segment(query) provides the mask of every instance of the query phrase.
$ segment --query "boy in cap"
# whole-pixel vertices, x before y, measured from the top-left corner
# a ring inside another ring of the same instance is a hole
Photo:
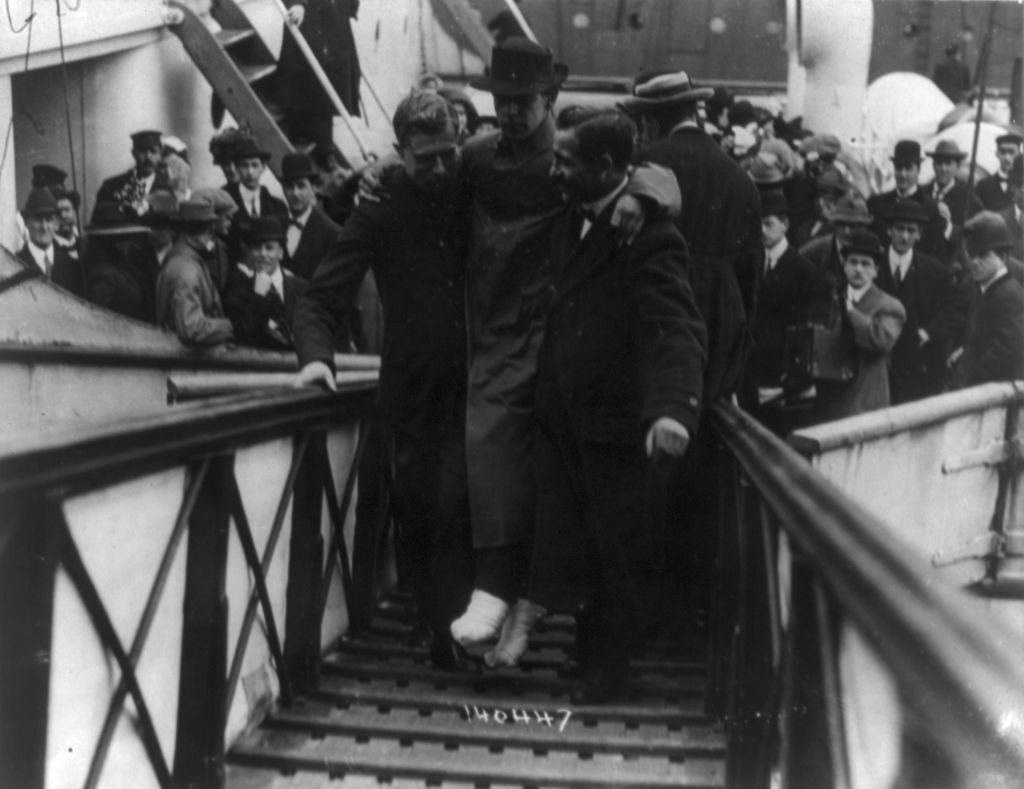
[[[136,165],[128,171],[105,180],[96,194],[96,204],[104,202],[114,202],[120,205],[123,209],[139,215],[144,212],[143,197],[156,190],[169,190],[170,186],[165,177],[158,171],[162,158],[161,131],[145,130],[131,134],[132,146],[131,152]]]
[[[952,223],[942,217],[934,200],[919,185],[920,165],[923,160],[920,143],[912,140],[902,140],[896,143],[891,160],[894,168],[895,188],[887,192],[871,196],[867,202],[867,207],[873,218],[872,231],[878,238],[886,235],[886,219],[898,199],[910,199],[919,203],[926,213],[927,219],[919,245],[920,249],[944,262],[948,259],[952,250],[948,243],[952,236]]]
[[[158,325],[171,330],[187,345],[204,347],[222,344],[233,338],[232,324],[225,315],[220,297],[210,274],[208,258],[214,248],[217,217],[212,204],[206,202],[186,201],[179,204],[177,212],[169,218],[179,234],[158,274],[156,308]]]
[[[293,347],[292,327],[297,299],[305,290],[308,283],[283,269],[285,230],[277,217],[260,217],[251,222],[246,240],[246,263],[239,263],[230,274],[224,302],[225,312],[233,324],[237,343],[274,350],[288,350]]]
[[[915,249],[927,220],[924,209],[914,200],[898,200],[887,217],[888,246],[876,280],[877,286],[900,301],[906,311],[906,324],[892,352],[889,380],[891,403],[895,405],[939,394],[943,389],[946,357],[953,339],[961,333],[967,306],[953,280],[951,272],[937,259]]]
[[[859,229],[854,231],[844,243],[841,252],[846,285],[842,294],[845,318],[850,330],[857,361],[855,377],[847,383],[831,385],[822,391],[827,420],[834,420],[885,407],[891,403],[888,375],[889,357],[902,331],[906,316],[901,303],[874,285],[883,251],[877,237],[869,231]]]
[[[1008,271],[1006,254],[1011,245],[1005,223],[997,213],[985,211],[968,220],[963,231],[973,285],[966,330],[962,345],[950,357],[949,362],[954,368],[954,382],[960,386],[969,387],[988,382],[1024,379],[1024,289]]]
[[[1010,172],[1015,158],[1021,154],[1024,137],[1015,132],[1008,132],[996,138],[996,151],[1000,167],[999,172],[979,182],[975,192],[987,211],[998,212],[1012,206],[1012,186],[1010,182]]]
[[[55,243],[55,237],[58,224],[57,214],[58,208],[56,200],[48,189],[31,189],[21,212],[27,234],[26,243],[16,257],[55,284],[81,297],[85,296],[85,282],[81,262],[72,258],[67,250]]]

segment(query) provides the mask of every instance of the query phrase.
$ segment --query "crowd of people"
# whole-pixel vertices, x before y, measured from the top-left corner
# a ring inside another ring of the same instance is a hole
[[[250,135],[230,129],[210,144],[227,182],[219,189],[188,189],[188,149],[151,130],[132,135],[133,169],[103,182],[84,241],[76,233],[79,201],[56,166],[38,165],[22,211],[27,237],[20,259],[62,287],[128,316],[166,327],[191,346],[242,344],[297,352],[300,383],[335,388],[334,352],[360,347],[359,294],[371,271],[385,316],[377,416],[398,533],[400,568],[422,609],[434,665],[456,671],[481,670],[465,647],[493,641],[483,661],[493,667],[518,665],[533,625],[550,610],[572,613],[578,623],[575,655],[558,673],[580,680],[573,703],[605,703],[623,696],[629,662],[649,635],[668,595],[698,617],[710,604],[716,534],[711,502],[716,466],[707,406],[732,397],[778,433],[930,396],[950,389],[1024,377],[1021,136],[1009,130],[997,140],[1000,171],[969,189],[958,176],[966,154],[947,141],[925,152],[915,140],[898,141],[892,152],[896,189],[865,197],[843,169],[837,137],[812,133],[675,71],[645,73],[618,108],[554,107],[568,70],[538,44],[513,35],[495,47],[488,73],[471,84],[493,95],[497,130],[488,130],[465,95],[424,79],[398,106],[393,119],[397,153],[361,174],[359,198],[324,187],[324,174],[305,153],[288,154],[281,163],[282,202],[261,185],[269,156]],[[934,183],[918,183],[925,156],[934,161]]]

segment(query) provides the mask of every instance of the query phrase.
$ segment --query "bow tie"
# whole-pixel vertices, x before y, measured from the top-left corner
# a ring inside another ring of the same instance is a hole
[[[304,222],[301,222],[296,219],[289,220],[289,227],[293,226],[301,230],[304,228]]]

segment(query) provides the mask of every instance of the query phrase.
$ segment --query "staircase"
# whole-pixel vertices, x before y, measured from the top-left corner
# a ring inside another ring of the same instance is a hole
[[[703,651],[695,644],[655,642],[634,665],[628,702],[615,705],[571,708],[567,702],[574,683],[557,678],[556,672],[573,640],[573,622],[568,617],[548,617],[535,634],[521,668],[466,675],[437,670],[429,663],[426,647],[418,641],[408,598],[393,593],[380,605],[367,633],[344,641],[323,662],[319,688],[300,697],[291,708],[274,710],[259,729],[233,746],[228,755],[227,786],[237,789],[294,789],[300,787],[369,786],[494,786],[721,787],[724,782],[724,737],[703,712],[705,669]]]

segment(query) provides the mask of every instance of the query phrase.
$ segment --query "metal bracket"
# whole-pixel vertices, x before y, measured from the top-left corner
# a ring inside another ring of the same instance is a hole
[[[1009,461],[1018,462],[1024,455],[1024,447],[1019,439],[999,440],[978,448],[956,455],[952,455],[944,459],[942,465],[942,474],[950,474],[981,466],[998,466]]]
[[[184,12],[180,8],[176,8],[166,3],[165,3],[162,10],[162,17],[164,26],[176,26],[182,24],[185,18]]]

